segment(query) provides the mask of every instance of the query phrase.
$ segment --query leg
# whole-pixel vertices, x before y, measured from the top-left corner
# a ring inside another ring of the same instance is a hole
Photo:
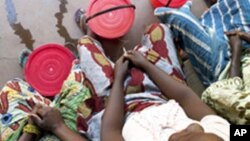
[[[87,134],[86,134],[89,129],[89,120],[91,120],[95,114],[99,113],[100,111],[104,109],[104,101],[102,97],[99,97],[92,93],[93,91],[92,84],[81,69],[79,60],[74,60],[76,61],[73,61],[71,72],[68,77],[65,81],[62,87],[61,93],[60,94],[53,102],[53,106],[59,109],[66,125],[73,131],[80,133],[83,135],[87,136]],[[44,136],[43,136],[41,140],[58,140],[57,137],[51,134],[48,133]],[[99,129],[95,128],[94,129],[97,133]]]
[[[96,110],[101,110],[103,109],[103,104],[99,100],[98,102],[100,103],[93,103],[97,99],[93,97],[90,91],[91,88],[88,88],[87,84],[88,80],[85,76],[85,75],[82,71],[79,62],[79,60],[75,60],[72,64],[72,68],[70,73],[66,80],[64,81],[60,95],[57,96],[53,102],[53,106],[60,110],[62,116],[67,126],[73,131],[86,135],[87,129],[88,131],[88,126],[87,121],[90,119],[94,112],[99,112]],[[47,133],[45,136],[43,136],[41,140],[58,140],[57,137],[52,134]],[[96,109],[94,106],[90,105],[91,101],[93,104],[102,106],[100,109]]]
[[[146,57],[150,61],[158,67],[165,71],[167,73],[178,79],[183,81],[184,80],[184,76],[178,59],[175,46],[173,42],[173,38],[170,29],[166,26],[162,24],[152,24],[146,28],[142,43],[143,46],[139,50],[145,53]]]
[[[135,50],[142,52],[149,61],[157,66],[167,73],[175,78],[179,81],[183,81],[185,79],[184,78],[177,56],[170,31],[165,25],[161,24],[152,24],[146,28],[141,44],[135,47]],[[160,91],[156,85],[155,87],[155,85],[147,75],[140,70],[136,68],[132,68],[130,73],[130,77],[127,78],[125,86],[127,86],[126,91],[128,93],[150,92],[151,93],[160,93]]]
[[[80,58],[80,63],[82,70],[85,74],[86,76],[92,84],[93,88],[94,88],[93,93],[98,96],[107,96],[109,91],[109,87],[110,87],[113,81],[113,68],[114,64],[107,58],[103,52],[103,51],[99,42],[92,38],[87,36],[83,36],[79,41],[78,46],[78,50]]]
[[[162,21],[170,26],[173,32],[174,37],[178,38],[181,42],[184,49],[187,53],[192,64],[194,68],[199,75],[204,84],[207,85],[217,80],[221,71],[222,71],[228,62],[229,58],[228,53],[228,45],[227,41],[219,38],[209,29],[204,28],[192,15],[184,13],[180,10],[175,10],[168,8],[160,8],[155,11],[155,14],[159,16]]]

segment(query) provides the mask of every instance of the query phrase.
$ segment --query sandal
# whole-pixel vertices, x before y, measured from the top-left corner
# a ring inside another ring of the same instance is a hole
[[[19,59],[19,63],[22,68],[24,68],[29,56],[31,53],[31,51],[27,49],[25,49],[21,51],[20,54]]]
[[[81,30],[86,36],[87,33],[87,26],[85,21],[86,19],[86,14],[85,16],[86,12],[84,9],[81,8],[79,9],[75,12],[74,18],[75,16],[75,22]]]
[[[78,57],[79,59],[79,56],[76,45],[75,44],[70,42],[66,42],[64,46],[70,50],[71,50],[71,51],[77,59]]]

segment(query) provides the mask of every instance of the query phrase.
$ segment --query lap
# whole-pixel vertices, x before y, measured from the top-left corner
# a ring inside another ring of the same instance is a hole
[[[91,100],[92,96],[88,88],[83,84],[87,82],[86,81],[85,77],[76,61],[74,61],[73,64],[72,69],[70,74],[63,84],[62,89],[60,93],[52,103],[49,99],[43,97],[27,83],[20,79],[15,79],[10,81],[6,83],[0,94],[1,98],[0,108],[1,130],[1,135],[4,140],[17,140],[21,134],[23,128],[26,124],[28,119],[28,114],[31,112],[34,105],[39,102],[59,109],[67,126],[74,131],[78,131],[82,133],[86,132],[87,128],[86,123],[93,111],[88,106],[86,101]],[[46,133],[41,140],[52,139],[58,139],[54,136]],[[80,120],[82,124],[78,124]]]
[[[107,58],[103,52],[100,44],[94,39],[88,37],[84,37],[79,40],[78,50],[80,55],[80,61],[74,61],[73,63],[71,72],[63,84],[62,89],[59,96],[52,102],[48,99],[43,97],[27,83],[19,79],[15,79],[7,83],[1,92],[0,115],[1,121],[1,134],[4,140],[17,140],[22,131],[22,129],[26,123],[28,115],[35,103],[39,102],[58,108],[62,114],[66,124],[73,130],[85,133],[88,129],[87,121],[91,119],[91,115],[100,112],[104,107],[104,97],[108,95],[113,79],[113,69],[114,63]],[[143,38],[142,43],[135,48],[143,53],[147,58],[151,62],[178,80],[183,81],[183,75],[181,69],[175,50],[170,31],[163,25],[155,24],[148,27]],[[141,91],[156,91],[160,92],[148,76],[138,69],[133,69],[130,77],[127,78],[127,92],[135,92],[137,86],[141,86],[141,88],[147,88]],[[49,137],[56,137],[52,135],[48,135],[43,138],[44,140]]]
[[[245,87],[244,80],[238,77],[233,77],[235,78],[226,79],[216,82],[209,87],[203,92],[202,96],[202,100],[214,109],[219,114],[227,119],[233,123],[238,124],[245,124],[249,123],[249,110],[248,108],[250,104],[250,94],[248,90],[245,90]]]
[[[146,28],[143,38],[140,44],[133,49],[140,51],[150,62],[154,64],[161,69],[175,78],[180,81],[184,81],[184,76],[179,63],[172,37],[170,30],[165,25],[161,24],[152,24]],[[87,36],[85,36],[79,40],[78,51],[79,51],[80,61],[81,67],[87,78],[92,82],[93,89],[97,96],[107,96],[109,92],[109,89],[113,81],[113,71],[114,63],[106,57],[99,42],[92,38]],[[136,68],[132,68],[129,75],[125,81],[126,93],[134,93],[146,91],[155,92],[160,92],[159,90],[145,73],[140,70]]]
[[[3,140],[16,140],[19,135],[21,134],[23,126],[26,124],[28,115],[32,110],[33,106],[38,102],[48,105],[51,103],[50,100],[43,97],[36,91],[27,83],[20,79],[15,79],[6,83],[6,84],[1,91],[0,96],[1,96],[0,111],[1,109],[0,117],[1,121],[0,126],[1,124],[1,133]]]

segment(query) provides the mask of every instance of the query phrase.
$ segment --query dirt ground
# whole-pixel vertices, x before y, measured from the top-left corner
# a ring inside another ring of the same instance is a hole
[[[23,78],[23,73],[21,68],[18,63],[18,60],[20,51],[26,48],[33,50],[39,46],[46,43],[52,43],[65,44],[66,42],[70,42],[76,44],[78,38],[82,36],[83,34],[74,22],[74,13],[79,7],[86,8],[90,0],[20,0],[1,0],[0,3],[0,70],[0,88],[4,85],[6,81],[18,77]],[[140,40],[145,26],[158,21],[153,15],[153,10],[150,4],[149,0],[131,0],[136,6],[136,15],[134,24],[131,30],[124,38],[130,42],[125,46],[128,48],[133,48]],[[202,0],[192,0],[195,1],[193,9],[198,17],[205,5]],[[118,56],[120,51],[112,47],[108,50],[116,57]]]

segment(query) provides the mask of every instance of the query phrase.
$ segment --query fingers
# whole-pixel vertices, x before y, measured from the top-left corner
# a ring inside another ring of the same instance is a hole
[[[228,36],[233,36],[237,34],[237,32],[235,31],[230,31],[228,32],[223,32]]]
[[[129,62],[128,60],[125,60],[124,65],[126,66],[126,70],[128,68]]]
[[[46,116],[47,111],[48,113],[49,107],[45,105],[40,104],[42,103],[37,103],[34,107],[32,111],[32,113],[36,114],[42,118],[45,116]]]
[[[239,30],[233,30],[235,31],[223,32],[229,37],[234,36],[238,36],[237,35],[241,38],[240,39],[244,40],[249,43],[250,43],[250,34],[248,34]]]
[[[125,59],[132,60],[133,55],[129,53],[125,56],[123,57],[127,58]]]
[[[132,50],[127,51],[128,54],[132,54],[136,51]]]
[[[124,56],[122,56],[116,61],[116,65],[119,64],[121,64],[124,60]]]
[[[250,34],[243,32],[239,32],[239,37],[243,40],[244,40],[250,44]]]
[[[43,121],[42,120],[38,115],[34,114],[29,114],[29,116],[28,114],[29,118],[39,126],[41,126]]]
[[[127,59],[132,60],[133,56],[134,58],[135,51],[134,50],[131,50],[127,51],[127,54],[123,56]]]

